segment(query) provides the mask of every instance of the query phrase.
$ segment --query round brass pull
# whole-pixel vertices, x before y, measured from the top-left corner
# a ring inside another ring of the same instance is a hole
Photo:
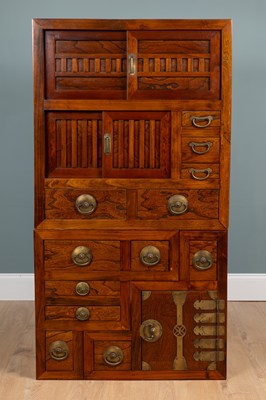
[[[179,215],[185,213],[188,209],[188,201],[185,196],[179,195],[173,195],[175,196],[171,196],[168,201],[168,209],[171,214],[175,215]]]
[[[111,366],[116,366],[122,363],[122,362],[124,358],[124,354],[120,347],[114,346],[108,346],[110,347],[106,348],[103,354],[103,359],[105,363]]]
[[[77,210],[80,214],[84,214],[86,215],[91,214],[96,210],[97,204],[96,200],[92,195],[86,194],[81,194],[76,200],[75,205]]]
[[[147,246],[143,248],[140,253],[140,261],[145,265],[149,266],[153,266],[157,265],[160,261],[161,260],[160,251],[157,247],[153,246]]]
[[[81,307],[76,310],[76,318],[79,320],[83,321],[88,320],[90,315],[90,311],[85,307]]]
[[[67,343],[63,341],[58,340],[51,343],[48,350],[49,352],[50,357],[57,361],[61,361],[67,358],[69,354],[69,349]]]
[[[213,263],[213,259],[212,255],[209,251],[205,250],[200,250],[194,254],[192,261],[194,267],[198,270],[203,271],[208,269],[212,267]]]
[[[190,142],[189,145],[194,153],[198,154],[199,155],[206,154],[210,149],[212,145],[212,142],[202,142],[204,143],[196,142]],[[199,150],[197,149],[198,147],[203,148],[201,147],[205,148],[203,150]]]
[[[162,327],[162,326],[159,321],[151,319],[150,319],[143,322],[140,328],[140,335],[145,341],[150,342],[156,342],[161,337],[163,332]]]
[[[208,179],[211,173],[212,173],[212,169],[211,168],[203,169],[198,169],[190,168],[189,171],[194,179],[199,180],[204,180]],[[201,174],[203,173],[206,175],[202,177],[195,175],[197,174]]]
[[[79,296],[84,296],[88,294],[90,290],[90,285],[85,282],[79,282],[76,286],[76,294],[81,295]]]
[[[81,266],[85,266],[90,264],[92,260],[92,253],[90,249],[90,248],[83,246],[79,246],[75,248],[72,253],[72,260],[76,265]]]
[[[194,126],[198,128],[205,128],[209,126],[213,120],[213,117],[211,116],[202,116],[204,117],[191,116],[191,121]],[[206,124],[203,125],[201,124],[196,123],[201,121],[207,121]]]

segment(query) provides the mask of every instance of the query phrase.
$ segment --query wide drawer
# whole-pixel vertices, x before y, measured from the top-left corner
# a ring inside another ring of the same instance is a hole
[[[87,322],[94,321],[120,321],[120,306],[99,306],[83,305],[82,307],[78,306],[61,306],[58,305],[54,306],[45,306],[45,316],[46,320],[51,321],[63,321],[61,320],[70,321],[78,321],[81,323],[87,321]]]
[[[59,219],[126,219],[126,190],[89,190],[84,192],[84,190],[60,189],[47,189],[45,193],[45,212],[46,218]]]
[[[147,190],[138,190],[138,197],[137,214],[139,219],[170,219],[177,220],[184,219],[193,220],[214,219],[218,218],[219,212],[219,190],[175,190],[177,191],[169,190],[155,190],[147,189]]]
[[[184,127],[198,129],[204,129],[208,128],[219,127],[221,124],[220,111],[186,111],[182,112],[182,126]]]
[[[220,157],[220,138],[216,137],[212,137],[182,136],[181,142],[182,152],[182,162],[185,163],[207,163],[205,162],[212,163],[219,163]]]
[[[60,281],[57,280],[53,281],[50,280],[45,282],[45,294],[46,304],[68,304],[69,302],[83,304],[88,304],[92,305],[97,304],[104,304],[106,303],[116,305],[120,303],[120,281],[92,281],[94,280]]]
[[[44,248],[45,268],[46,272],[50,272],[54,271],[82,273],[84,271],[116,271],[120,270],[120,241],[84,240],[47,240],[44,244]]]

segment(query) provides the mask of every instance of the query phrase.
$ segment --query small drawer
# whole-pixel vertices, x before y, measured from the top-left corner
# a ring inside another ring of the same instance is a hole
[[[131,241],[131,271],[168,271],[169,269],[169,241]]]
[[[184,163],[181,167],[181,179],[190,179],[194,181],[207,181],[210,179],[219,179],[220,177],[220,165],[218,164],[210,164]]]
[[[166,190],[138,190],[138,218],[143,219],[171,219],[176,220],[191,219],[195,220],[214,219],[218,218],[219,194],[219,190],[207,190],[203,189],[197,190],[178,190],[174,191],[165,189]]]
[[[45,314],[46,320],[51,321],[61,321],[63,320],[84,322],[97,321],[120,321],[120,306],[96,306],[85,305],[81,306],[45,306]]]
[[[77,298],[80,303],[86,303],[91,305],[98,304],[106,304],[106,303],[115,305],[119,304],[120,292],[120,282],[116,281],[89,281],[82,280],[78,281],[45,281],[45,296],[47,304],[66,304],[70,302],[77,302]]]
[[[116,271],[120,270],[120,241],[102,241],[94,240],[86,241],[82,240],[78,241],[64,240],[66,241],[58,240],[45,240],[44,247],[45,270],[48,272],[58,271],[63,272],[102,271]]]
[[[47,189],[45,193],[45,214],[47,219],[117,219],[122,220],[126,218],[126,190],[89,190],[85,191],[83,190],[61,189]]]
[[[182,126],[184,127],[188,127],[198,129],[202,129],[215,127],[219,127],[220,125],[220,111],[185,111],[183,112],[182,113]]]
[[[181,274],[184,279],[199,281],[218,280],[218,273],[224,258],[222,257],[227,253],[226,242],[226,236],[225,232],[181,232],[180,249],[181,258],[180,262]]]
[[[196,163],[201,162],[215,163],[219,163],[220,151],[220,138],[214,137],[206,137],[208,138],[200,137],[191,137],[183,136],[181,140],[182,152],[182,162],[190,163],[191,162]]]

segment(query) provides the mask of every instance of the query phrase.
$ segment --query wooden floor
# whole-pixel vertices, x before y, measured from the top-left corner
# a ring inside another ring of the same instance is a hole
[[[7,400],[143,400],[220,400],[224,399],[237,400],[266,400],[266,302],[229,302],[228,343],[228,381],[128,381],[124,382],[100,381],[35,381],[34,327],[34,315],[33,302],[0,302],[0,400]]]

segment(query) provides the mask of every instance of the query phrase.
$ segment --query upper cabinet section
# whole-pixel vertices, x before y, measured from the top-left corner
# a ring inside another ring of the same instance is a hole
[[[186,99],[220,99],[221,73],[220,69],[221,55],[221,30],[175,30],[131,30],[98,30],[65,30],[45,31],[46,98],[53,99],[104,99],[160,100],[169,99],[173,100]]]

